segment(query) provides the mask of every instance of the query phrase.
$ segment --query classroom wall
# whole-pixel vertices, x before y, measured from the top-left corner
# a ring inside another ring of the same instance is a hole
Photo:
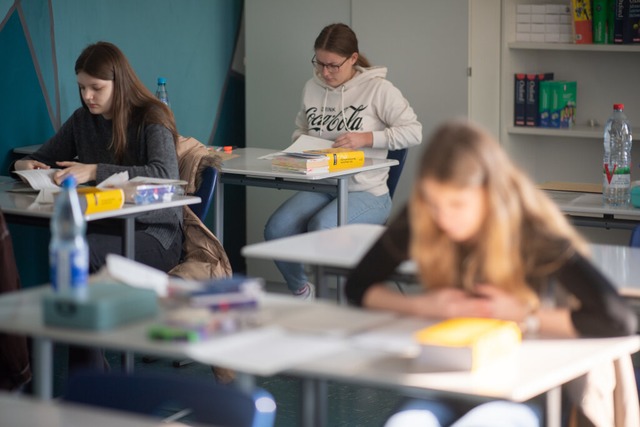
[[[121,48],[144,83],[154,92],[158,75],[166,78],[172,107],[180,134],[194,137],[205,143],[227,143],[244,146],[244,72],[242,60],[232,63],[234,54],[244,46],[237,43],[240,30],[243,0],[15,0],[0,0],[0,135],[1,173],[6,175],[13,147],[38,144],[49,138],[80,104],[74,69],[75,59],[86,45],[101,40],[113,42]],[[45,257],[49,234],[44,230],[12,227],[18,259]],[[20,270],[24,283],[40,283],[47,278],[46,271]]]

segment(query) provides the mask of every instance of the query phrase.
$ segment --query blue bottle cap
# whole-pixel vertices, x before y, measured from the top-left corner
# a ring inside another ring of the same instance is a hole
[[[166,84],[166,79],[162,77],[158,77],[157,82],[159,84]]]
[[[74,175],[69,175],[63,180],[62,184],[62,188],[67,189],[71,188],[75,188],[77,183],[76,179]]]

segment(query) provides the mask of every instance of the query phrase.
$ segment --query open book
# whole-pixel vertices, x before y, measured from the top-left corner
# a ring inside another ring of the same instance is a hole
[[[53,181],[53,175],[61,169],[52,168],[50,169],[36,169],[15,171],[16,174],[20,176],[22,180],[26,182],[34,190],[40,190],[47,189],[58,190],[61,188]]]

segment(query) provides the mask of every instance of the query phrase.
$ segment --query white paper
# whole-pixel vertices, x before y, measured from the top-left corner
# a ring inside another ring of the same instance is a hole
[[[316,336],[289,333],[279,327],[266,327],[241,332],[224,337],[218,337],[189,347],[186,352],[189,357],[201,363],[222,366],[256,375],[269,376],[319,358],[325,358],[346,348],[348,344],[343,340],[326,338],[320,339]]]
[[[162,297],[166,297],[169,277],[166,273],[135,261],[115,254],[107,254],[106,261],[107,271],[110,277],[129,285],[135,287],[155,290],[158,295]]]
[[[53,181],[53,174],[61,169],[52,168],[50,169],[35,169],[15,171],[16,174],[18,175],[33,188],[39,190],[46,189],[57,189],[61,188]]]
[[[274,153],[259,157],[259,159],[271,160],[272,158],[283,154],[281,153],[296,152],[303,152],[307,150],[314,150],[332,148],[333,141],[321,138],[311,136],[307,135],[301,135],[296,141],[284,150],[280,152]]]
[[[115,173],[97,185],[97,188],[107,188],[120,187],[126,183],[129,179],[128,171],[122,171],[124,172]]]

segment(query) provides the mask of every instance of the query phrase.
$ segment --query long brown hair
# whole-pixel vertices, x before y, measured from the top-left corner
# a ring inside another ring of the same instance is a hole
[[[354,53],[358,53],[358,59],[355,65],[365,68],[371,67],[371,65],[365,56],[359,52],[357,37],[351,28],[345,24],[341,23],[336,23],[325,26],[316,39],[314,45],[314,50],[321,49],[345,57],[349,57]]]
[[[586,243],[569,224],[555,204],[541,191],[513,164],[495,139],[479,128],[466,121],[451,121],[439,127],[433,134],[419,164],[419,171],[410,200],[410,217],[412,236],[410,251],[417,263],[422,281],[428,287],[460,287],[471,291],[476,283],[489,283],[514,293],[530,303],[538,303],[533,290],[541,284],[575,251],[586,252]],[[460,188],[480,186],[486,190],[487,212],[478,235],[471,242],[459,243],[453,241],[438,227],[431,214],[420,185],[426,179]]]
[[[145,124],[161,124],[170,130],[176,143],[178,139],[178,134],[173,116],[169,108],[155,97],[136,75],[128,60],[118,47],[111,43],[100,41],[85,48],[76,60],[75,67],[76,76],[81,71],[97,79],[113,81],[112,117],[113,135],[111,146],[117,160],[122,162],[127,146],[127,131],[133,116],[140,118],[138,133]],[[88,110],[81,93],[80,97],[83,107]]]

